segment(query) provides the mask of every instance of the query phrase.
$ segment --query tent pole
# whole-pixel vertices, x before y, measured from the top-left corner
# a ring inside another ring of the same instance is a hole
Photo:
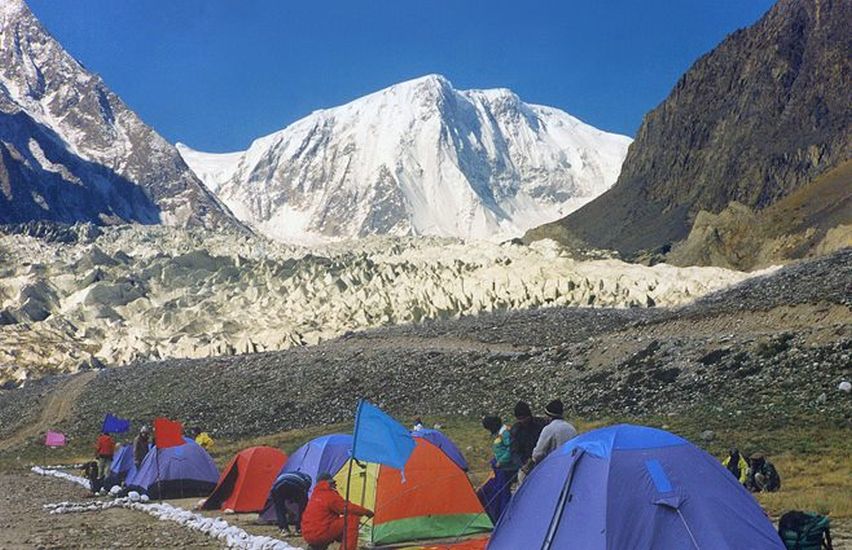
[[[547,532],[546,537],[542,545],[542,550],[550,550],[559,525],[560,518],[568,501],[569,496],[574,474],[578,463],[585,452],[576,448],[571,453],[578,453],[571,464],[568,476],[563,487]]]
[[[341,542],[341,549],[345,549],[347,544],[347,538],[348,510],[350,494],[351,478],[354,458],[350,458],[347,476],[347,482],[345,496],[344,511],[343,532]]]
[[[348,518],[348,511],[353,463],[355,459],[355,450],[357,442],[357,437],[359,425],[359,421],[361,406],[363,401],[359,400],[358,406],[356,413],[355,425],[353,431],[352,453],[350,458],[347,476],[347,482],[345,494],[344,510],[343,533],[341,539],[341,549],[345,549],[347,542]]]
[[[161,503],[162,501],[162,492],[161,481],[159,476],[160,472],[159,463],[159,447],[156,447],[155,461],[156,465],[156,482],[158,490],[158,496]]]

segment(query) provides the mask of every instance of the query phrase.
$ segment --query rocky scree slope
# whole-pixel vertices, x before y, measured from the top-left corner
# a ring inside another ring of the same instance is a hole
[[[701,58],[683,75],[667,99],[645,117],[626,158],[617,183],[602,196],[562,220],[528,232],[526,241],[549,237],[570,244],[617,250],[628,257],[649,249],[663,252],[686,237],[702,212],[717,214],[734,202],[757,212],[809,185],[816,178],[852,158],[852,39],[848,30],[852,25],[852,4],[846,0],[781,0],[754,26],[733,33],[715,49]],[[751,264],[754,245],[745,237],[745,247],[728,238],[728,251],[722,247],[723,265]],[[715,262],[720,258],[682,254],[678,259],[690,263]],[[802,257],[812,250],[810,246],[776,254],[777,258]],[[852,215],[847,208],[843,223],[852,225]],[[848,202],[851,185],[847,174],[845,197]],[[814,225],[822,237],[827,229]],[[811,193],[812,198],[819,199],[821,193]]]
[[[0,4],[0,223],[23,223],[39,219],[70,223],[86,221],[98,224],[111,224],[128,222],[246,230],[187,167],[175,148],[144,123],[95,75],[84,68],[51,37],[22,0],[3,0]]]
[[[312,347],[243,356],[155,362],[102,371],[85,387],[72,417],[63,426],[74,433],[91,431],[107,411],[118,411],[140,422],[162,413],[202,425],[225,437],[255,436],[289,429],[351,420],[356,398],[365,396],[401,416],[507,414],[516,399],[524,398],[539,406],[560,395],[571,414],[598,417],[688,415],[733,423],[743,418],[774,425],[805,417],[842,425],[852,422],[852,402],[848,393],[837,391],[838,382],[852,376],[852,291],[852,249],[819,260],[794,264],[770,275],[754,278],[681,308],[633,309],[554,308],[505,312],[366,331]],[[21,411],[36,407],[60,383],[49,377],[0,394],[0,426],[14,432]]]
[[[243,154],[211,155],[180,147],[184,158],[238,217],[269,237],[302,244],[373,235],[426,235],[476,239],[503,240],[521,235],[526,229],[560,218],[608,189],[615,181],[631,138],[598,130],[557,109],[524,103],[509,89],[456,91],[445,77],[430,74],[382,90],[338,107],[317,111],[274,134],[259,138]]]
[[[505,310],[552,306],[637,307],[676,305],[744,279],[748,274],[715,268],[676,268],[665,265],[649,267],[612,260],[575,261],[549,241],[531,247],[433,238],[376,238],[315,249],[294,248],[259,237],[195,230],[134,226],[95,229],[89,226],[50,229],[34,223],[0,238],[0,383],[18,381],[48,373],[127,364],[135,361],[269,351],[319,343],[357,329]]]

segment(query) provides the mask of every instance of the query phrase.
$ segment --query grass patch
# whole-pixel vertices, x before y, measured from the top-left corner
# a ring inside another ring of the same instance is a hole
[[[797,509],[829,513],[835,518],[852,519],[852,441],[847,427],[816,422],[799,421],[795,426],[770,426],[765,429],[744,426],[742,422],[720,419],[712,420],[697,414],[671,418],[643,419],[641,423],[652,426],[662,427],[687,438],[717,457],[723,457],[730,446],[736,446],[745,453],[762,452],[775,464],[782,478],[782,489],[776,493],[755,495],[767,512],[776,517],[787,510]],[[491,438],[476,419],[460,417],[423,417],[424,424],[430,427],[439,424],[442,430],[455,441],[470,463],[470,476],[475,487],[484,482],[490,470]],[[240,450],[250,446],[267,445],[281,449],[289,454],[314,437],[331,433],[349,433],[352,429],[351,422],[283,432],[249,439],[237,440],[217,439],[211,454],[220,469]],[[82,462],[90,459],[89,445],[76,440],[69,448],[47,452],[39,446],[26,447],[13,456],[9,454],[0,459],[0,469],[7,470],[27,468],[33,464]],[[571,420],[581,433],[622,420]],[[701,433],[709,429],[715,432],[714,440],[706,442],[701,439]]]

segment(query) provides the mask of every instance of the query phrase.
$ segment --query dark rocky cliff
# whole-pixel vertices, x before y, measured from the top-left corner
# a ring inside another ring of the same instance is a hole
[[[699,212],[718,213],[734,201],[758,212],[810,183],[815,178],[849,159],[852,146],[852,32],[852,0],[781,0],[754,26],[734,33],[698,61],[681,78],[668,98],[645,116],[635,141],[631,146],[617,183],[604,195],[562,220],[531,230],[524,239],[554,238],[569,244],[614,249],[630,257],[644,250],[665,249],[687,236]]]

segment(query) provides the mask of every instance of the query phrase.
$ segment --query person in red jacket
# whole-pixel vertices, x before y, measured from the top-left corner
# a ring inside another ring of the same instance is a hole
[[[345,546],[340,547],[345,550],[356,550],[358,546],[359,516],[373,517],[373,511],[344,500],[336,490],[336,485],[331,475],[327,473],[318,475],[318,480],[302,517],[302,537],[310,545],[324,546],[336,541],[342,542],[344,531],[344,506],[347,512]]]
[[[105,478],[107,474],[107,471],[112,461],[115,449],[115,441],[107,432],[103,432],[98,438],[95,445],[96,451],[96,457],[98,460],[98,475],[101,480]]]

